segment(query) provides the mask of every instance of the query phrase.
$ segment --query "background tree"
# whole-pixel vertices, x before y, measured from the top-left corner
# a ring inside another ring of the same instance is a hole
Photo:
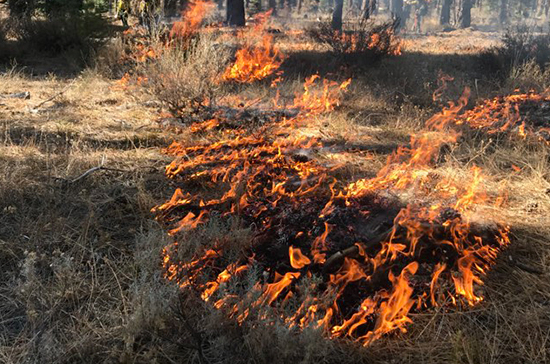
[[[244,0],[227,0],[226,17],[226,21],[228,25],[233,26],[245,26],[245,11]]]
[[[403,6],[404,4],[403,0],[390,0],[390,10],[392,18],[398,22],[398,29],[402,27],[403,26],[405,21],[404,16]]]
[[[500,3],[499,21],[502,26],[508,22],[508,0],[501,0]]]
[[[446,25],[450,24],[451,16],[451,9],[453,1],[454,0],[443,0],[441,9],[440,20],[440,25]]]
[[[461,9],[459,20],[460,26],[462,28],[467,28],[471,26],[471,10],[473,6],[472,0],[462,0],[462,4]]]
[[[366,20],[370,18],[375,12],[378,6],[378,4],[377,0],[363,0],[361,8],[362,16],[362,18]]]
[[[344,0],[336,0],[334,10],[332,16],[332,20],[331,24],[333,30],[337,30],[341,31],[342,29],[342,22],[343,10]]]
[[[271,10],[273,15],[276,15],[277,11],[277,4],[276,0],[268,0],[268,9]]]

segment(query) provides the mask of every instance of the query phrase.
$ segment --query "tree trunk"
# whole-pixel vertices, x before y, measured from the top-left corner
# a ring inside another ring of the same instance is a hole
[[[245,26],[245,13],[244,0],[227,0],[226,21],[229,26]]]
[[[374,13],[377,7],[377,0],[363,0],[361,10],[363,19],[368,20]]]
[[[472,4],[472,0],[463,0],[462,5],[462,7],[460,17],[460,27],[463,28],[467,28],[471,26],[471,10],[473,6]]]
[[[508,0],[501,0],[500,2],[500,6],[499,21],[501,25],[503,25],[507,24],[508,20]]]
[[[446,25],[450,24],[451,16],[451,8],[453,0],[443,0],[441,11],[440,20],[440,25]]]
[[[405,18],[404,20],[403,4],[403,0],[391,0],[390,7],[392,18],[398,21],[398,24],[397,29],[400,29],[404,24],[406,20]]]
[[[276,15],[277,9],[277,4],[276,0],[268,0],[268,9],[271,10],[271,14],[274,16]]]
[[[332,15],[332,19],[331,26],[332,24],[332,29],[335,30],[341,31],[342,29],[342,22],[343,10],[344,0],[336,0],[334,10]]]

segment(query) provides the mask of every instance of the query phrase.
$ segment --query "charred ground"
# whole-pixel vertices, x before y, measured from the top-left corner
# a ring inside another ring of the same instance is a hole
[[[201,290],[181,290],[163,278],[162,252],[171,242],[165,231],[190,211],[180,206],[168,211],[175,218],[154,222],[150,209],[166,201],[177,187],[216,199],[222,191],[209,181],[188,177],[203,169],[185,170],[179,178],[164,179],[164,167],[174,159],[160,152],[174,139],[185,145],[209,145],[241,131],[256,138],[264,132],[266,146],[271,142],[268,125],[285,115],[279,111],[270,113],[258,105],[232,103],[221,125],[190,131],[188,124],[218,112],[210,103],[194,111],[193,120],[162,114],[165,99],[157,100],[154,89],[125,84],[102,75],[100,66],[75,78],[39,77],[15,69],[2,74],[1,95],[29,91],[32,99],[0,98],[3,123],[0,249],[2,283],[0,287],[0,358],[6,362],[245,362],[449,362],[464,363],[525,362],[540,363],[548,361],[548,313],[550,300],[547,276],[549,253],[548,228],[548,146],[536,135],[518,136],[520,123],[503,130],[464,127],[459,144],[446,146],[434,172],[466,180],[472,163],[482,168],[487,177],[484,183],[490,196],[507,190],[507,203],[479,218],[481,222],[495,214],[511,227],[510,244],[498,257],[479,292],[485,299],[476,306],[439,306],[412,312],[408,333],[391,332],[365,348],[347,339],[330,340],[312,327],[299,332],[263,316],[240,325],[200,298]],[[271,182],[272,174],[297,173],[289,166],[297,162],[330,167],[330,152],[345,157],[345,168],[330,169],[330,174],[344,181],[374,177],[399,146],[410,147],[409,136],[422,130],[425,122],[446,104],[432,99],[442,73],[455,77],[442,94],[443,100],[457,100],[467,85],[473,89],[469,108],[487,119],[502,117],[502,109],[519,107],[537,129],[545,118],[545,102],[497,99],[493,111],[482,100],[512,93],[519,82],[535,83],[544,89],[544,70],[528,73],[529,68],[518,68],[513,77],[501,54],[486,47],[474,50],[462,46],[463,33],[454,38],[448,34],[407,38],[402,56],[379,60],[375,65],[335,55],[329,49],[292,50],[294,36],[276,35],[286,57],[280,68],[286,73],[279,90],[289,106],[306,78],[315,73],[341,82],[352,76],[351,88],[333,112],[313,116],[312,134],[321,135],[322,147],[312,151],[298,150],[257,178],[257,183]],[[332,194],[327,185],[315,197],[298,206],[285,202],[262,212],[252,208],[273,203],[268,198],[230,218],[216,215],[231,206],[215,206],[208,222],[191,231],[178,231],[178,260],[187,261],[221,241],[228,253],[207,268],[214,279],[226,264],[243,258],[243,250],[253,250],[260,265],[282,274],[292,271],[288,258],[289,244],[308,254],[309,242],[298,235],[306,227],[321,236],[327,223],[333,225],[331,254],[351,247],[358,241],[372,241],[389,231],[404,202],[394,196],[364,196],[349,204],[339,201],[330,219],[318,218]],[[205,85],[219,106],[224,97],[237,100],[275,96],[269,80],[246,85]],[[370,288],[354,283],[347,287],[342,309],[345,317]],[[433,265],[420,266],[417,286],[427,286]],[[468,43],[487,40],[483,32],[469,32]],[[261,162],[277,156],[276,148],[259,156]],[[231,288],[238,292],[256,284],[253,280]],[[375,285],[390,289],[387,273]],[[264,215],[273,220],[265,228],[258,223]],[[397,275],[409,261],[391,267]],[[433,38],[436,48],[426,47],[426,41]],[[331,274],[318,265],[319,276]],[[64,93],[36,108],[67,87]],[[174,74],[174,87],[183,82]],[[198,216],[203,208],[197,205],[193,211]],[[372,213],[367,217],[360,212],[367,208]],[[456,218],[454,210],[443,219]],[[373,329],[363,326],[359,335]],[[431,253],[421,263],[431,263]]]

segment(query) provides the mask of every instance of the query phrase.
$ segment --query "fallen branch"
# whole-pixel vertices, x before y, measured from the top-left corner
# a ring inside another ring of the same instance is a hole
[[[541,269],[530,265],[525,263],[520,262],[516,260],[511,255],[508,256],[511,265],[516,267],[526,272],[539,275],[543,275],[545,272]]]
[[[355,256],[359,254],[359,248],[356,244],[343,250],[337,252],[330,256],[326,261],[323,266],[323,273],[329,273],[338,270],[343,263],[346,257],[350,257]],[[371,251],[390,238],[394,229],[393,225],[391,228],[383,232],[377,236],[361,246],[366,253],[367,252]],[[397,228],[396,234],[398,233],[403,229],[400,224]]]
[[[76,79],[74,79],[63,89],[59,92],[55,94],[49,98],[43,101],[36,106],[30,109],[33,112],[38,112],[39,108],[40,108],[45,104],[48,102],[52,101],[63,94],[75,83]]]
[[[122,172],[126,173],[131,171],[107,167],[103,166],[103,160],[102,163],[98,166],[89,169],[82,174],[75,178],[70,180],[68,180],[64,178],[55,178],[62,181],[65,181],[66,183],[73,184],[85,178],[95,172],[103,170],[106,171]]]
[[[0,95],[1,98],[7,98],[26,99],[30,99],[30,92],[28,91],[24,91],[26,92],[21,92],[8,94]]]

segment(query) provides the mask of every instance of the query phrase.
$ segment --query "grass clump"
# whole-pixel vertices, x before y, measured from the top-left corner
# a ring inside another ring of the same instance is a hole
[[[221,75],[226,67],[230,57],[230,53],[228,49],[215,42],[215,38],[210,35],[200,35],[187,47],[180,44],[164,49],[161,57],[144,65],[144,75],[148,78],[147,87],[148,92],[156,97],[173,115],[181,115],[186,112],[197,112],[213,105],[220,96],[222,90]]]
[[[526,26],[517,26],[519,27],[509,29],[503,36],[503,46],[500,50],[500,54],[504,57],[505,62],[512,68],[527,62],[532,61],[536,62],[540,67],[544,68],[550,61],[550,34],[546,33],[538,34],[533,32]]]
[[[400,54],[400,43],[395,34],[397,22],[387,22],[380,24],[376,24],[366,21],[362,21],[356,24],[348,24],[347,28],[341,32],[333,30],[329,22],[322,22],[306,31],[313,40],[330,48],[334,54],[347,60],[352,60],[370,63],[379,61],[388,56]]]

